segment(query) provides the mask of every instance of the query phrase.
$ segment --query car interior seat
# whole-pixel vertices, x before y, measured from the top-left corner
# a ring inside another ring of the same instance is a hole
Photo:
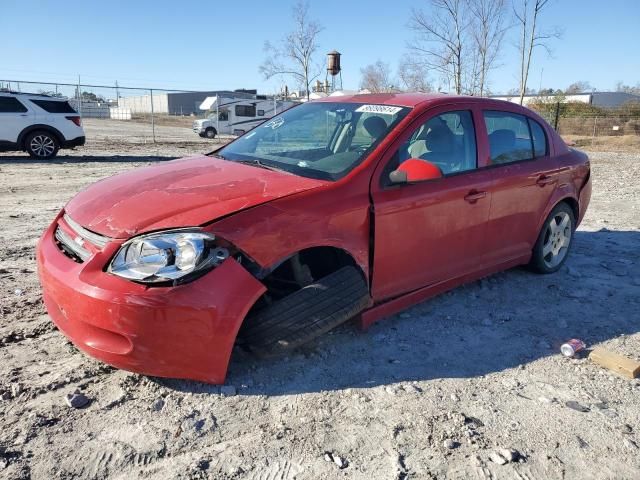
[[[492,160],[498,163],[508,160],[508,158],[504,158],[505,154],[508,154],[514,151],[516,142],[515,132],[507,129],[499,129],[488,135],[491,156]]]
[[[423,129],[418,135],[413,143],[409,146],[409,153],[412,158],[421,158],[437,164],[441,167],[450,164],[453,159],[451,158],[454,150],[455,142],[454,135],[445,123]]]
[[[384,119],[379,116],[370,116],[364,120],[362,125],[364,129],[367,133],[372,139],[372,143],[374,142],[383,135],[387,128],[387,124]]]

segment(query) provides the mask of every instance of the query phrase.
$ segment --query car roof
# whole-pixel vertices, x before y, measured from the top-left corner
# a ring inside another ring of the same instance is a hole
[[[414,107],[422,103],[430,101],[438,101],[441,99],[452,99],[451,95],[439,93],[372,93],[370,94],[359,94],[335,96],[329,96],[313,101],[317,102],[358,103],[377,104],[395,106]]]
[[[383,93],[361,94],[338,96],[330,96],[312,101],[317,102],[359,103],[389,105],[414,108],[419,106],[423,107],[462,102],[469,103],[479,103],[488,108],[506,109],[507,110],[525,112],[529,113],[530,110],[512,102],[484,97],[444,94],[446,93]]]
[[[58,101],[64,101],[69,100],[65,97],[60,97],[52,96],[47,94],[39,93],[23,92],[4,90],[0,90],[0,94],[15,95],[25,96],[29,96],[45,98],[49,100]]]

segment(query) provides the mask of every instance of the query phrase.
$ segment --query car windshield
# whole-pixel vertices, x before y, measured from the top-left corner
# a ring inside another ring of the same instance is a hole
[[[254,163],[259,166],[287,171],[302,176],[330,180],[339,180],[361,162],[366,156],[395,126],[408,112],[409,108],[394,106],[357,103],[310,102],[288,110],[255,128],[232,143],[213,154],[227,160],[250,163]]]

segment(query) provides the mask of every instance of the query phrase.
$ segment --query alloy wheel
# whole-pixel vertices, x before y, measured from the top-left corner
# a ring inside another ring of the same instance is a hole
[[[30,147],[33,152],[39,157],[47,157],[53,154],[55,148],[55,144],[52,138],[46,135],[37,135],[30,141]]]
[[[571,219],[568,213],[560,211],[549,220],[545,234],[542,250],[543,259],[545,264],[548,268],[554,268],[564,260],[568,252],[572,236],[572,224]]]

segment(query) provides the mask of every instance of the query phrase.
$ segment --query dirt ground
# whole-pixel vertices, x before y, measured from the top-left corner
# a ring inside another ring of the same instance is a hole
[[[42,305],[33,252],[38,237],[69,197],[98,179],[153,162],[206,151],[208,142],[177,128],[178,143],[155,145],[141,139],[132,142],[114,125],[112,134],[101,127],[88,146],[46,163],[33,162],[23,155],[0,154],[0,218],[3,224],[0,247],[0,479],[134,478],[289,479],[395,479],[472,478],[483,479],[640,478],[640,380],[626,380],[583,359],[567,360],[558,353],[560,344],[573,336],[636,359],[640,356],[640,153],[592,152],[594,191],[591,206],[577,234],[567,265],[555,274],[541,277],[519,268],[459,288],[378,323],[364,334],[348,324],[285,358],[263,361],[235,351],[226,388],[185,381],[151,378],[112,369],[77,351],[51,324]],[[83,409],[69,408],[64,397],[79,389],[91,402]],[[495,456],[503,449],[513,449],[510,462]],[[88,133],[97,126],[85,123]]]

